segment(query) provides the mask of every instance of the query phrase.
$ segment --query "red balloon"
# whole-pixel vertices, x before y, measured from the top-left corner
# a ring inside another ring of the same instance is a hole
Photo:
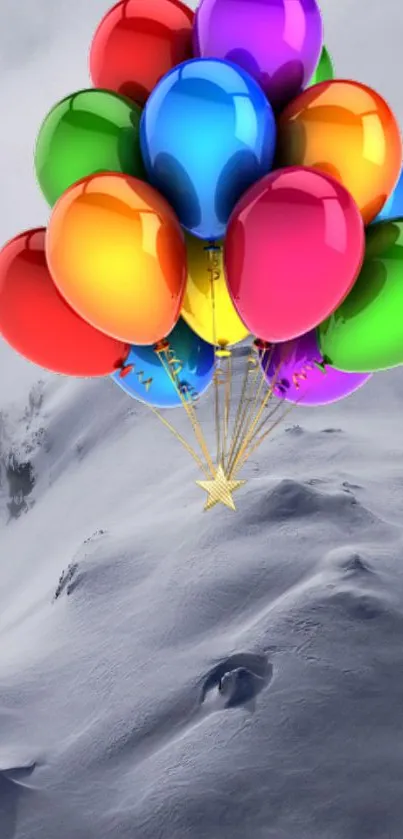
[[[350,291],[360,271],[364,254],[365,241],[362,217],[353,199],[344,187],[332,177],[315,169],[294,167],[274,171],[256,183],[245,193],[232,212],[224,245],[224,263],[229,291],[239,315],[251,333],[269,342],[281,342],[291,340],[309,331],[328,317],[340,304]]]
[[[176,65],[193,57],[192,39],[194,12],[178,0],[120,0],[104,17],[95,33],[90,52],[90,72],[94,86],[111,90],[127,97],[143,105],[160,79]]]
[[[130,350],[129,345],[107,336],[82,320],[64,300],[54,284],[48,269],[45,256],[45,227],[24,232],[7,243],[0,252],[0,332],[3,338],[18,352],[31,361],[53,372],[80,377],[108,375],[121,367]]]

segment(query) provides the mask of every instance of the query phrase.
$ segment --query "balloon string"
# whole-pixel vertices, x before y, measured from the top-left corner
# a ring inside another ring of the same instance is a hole
[[[198,444],[205,459],[211,476],[214,477],[215,471],[213,463],[209,453],[202,429],[194,410],[193,406],[187,399],[188,394],[184,395],[183,389],[178,380],[178,367],[181,363],[172,352],[168,341],[165,340],[156,345],[155,350],[166,373],[174,386],[189,419]]]
[[[257,371],[255,367],[250,367],[249,370],[248,387],[241,404],[241,412],[237,431],[231,447],[231,455],[228,464],[228,474],[230,474],[232,467],[238,451],[243,442],[248,419],[253,392],[257,377]]]
[[[254,421],[251,432],[248,436],[244,450],[239,456],[238,463],[232,473],[235,474],[243,467],[253,453],[285,417],[299,404],[303,397],[303,394],[299,399],[289,405],[289,406],[282,414],[270,427],[266,432],[259,437],[259,435],[263,429],[283,405],[284,400],[279,401],[272,411],[259,425]],[[280,356],[280,360],[277,366],[268,392],[266,395],[264,402],[268,403],[272,396],[278,380],[278,376],[287,352],[284,346]],[[263,405],[256,418],[258,422],[263,412],[265,405]]]
[[[257,384],[260,371],[261,375],[261,379],[260,384],[265,381],[264,376],[265,371],[262,371],[258,361],[257,354],[262,346],[268,347],[269,345],[256,339],[253,343],[250,358],[250,366],[253,366],[253,370],[254,374],[245,398],[245,403],[235,443],[233,447],[231,459],[228,468],[230,472],[239,453],[240,449],[244,442],[250,422],[251,422],[261,387],[256,391]],[[267,362],[270,363],[270,355]]]
[[[227,358],[227,372],[225,388],[224,424],[223,443],[223,453],[222,457],[223,467],[226,467],[227,447],[231,404],[232,386],[232,358],[231,354]]]
[[[221,445],[220,390],[221,383],[220,378],[221,370],[219,369],[217,335],[216,310],[215,287],[215,283],[220,277],[220,273],[219,262],[217,256],[217,250],[218,246],[212,244],[206,247],[208,254],[208,269],[210,276],[210,283],[212,306],[212,323],[214,354],[214,378],[215,400],[215,421],[216,443],[216,462],[218,467],[222,457]]]
[[[283,405],[284,399],[279,399],[276,404],[267,416],[266,416],[255,430],[249,441],[248,445],[252,444],[258,435],[273,417],[277,414],[279,410]]]
[[[248,403],[247,400],[247,390],[250,379],[250,375],[253,371],[256,375],[256,360],[252,348],[246,360],[243,380],[241,390],[241,395],[239,400],[233,428],[232,437],[227,462],[227,474],[229,473],[234,453],[240,437],[241,435]]]
[[[283,404],[284,400],[279,401],[269,416],[265,418],[255,431],[248,444],[248,450],[240,461],[236,469],[233,474],[239,471],[245,464],[253,453],[270,434],[302,400],[307,391],[305,391],[295,402],[291,403],[281,416],[274,422],[266,432],[259,437],[259,435],[268,422]],[[320,363],[317,365],[326,373],[326,363]],[[276,383],[274,380],[273,386],[274,388]],[[279,369],[282,362],[280,360]]]
[[[162,414],[153,406],[137,397],[136,398],[152,412],[173,435],[178,441],[192,457],[200,468],[207,479],[210,479],[210,474],[205,465],[190,444],[186,440]]]
[[[279,400],[273,409],[270,413],[260,424],[255,430],[249,442],[249,446],[277,412],[282,405],[284,401],[284,399],[281,400]],[[272,381],[273,391],[278,382],[278,377],[286,351],[284,350],[281,354],[280,361]],[[300,404],[301,401],[306,392],[305,390],[303,395],[293,403],[293,406]]]
[[[245,452],[243,457],[239,459],[232,471],[231,477],[235,477],[235,476],[243,466],[244,466],[251,456],[262,443],[274,430],[285,418],[291,411],[295,406],[295,404],[290,404],[286,410],[270,427],[261,437],[256,440],[255,444],[251,447]]]
[[[256,375],[254,381],[256,389],[253,395],[251,395],[250,408],[248,412],[247,425],[245,435],[249,434],[250,429],[263,389],[264,385],[267,384],[266,375],[265,375],[270,364],[273,349],[271,347],[268,352],[265,367],[260,364],[258,358],[256,358]],[[256,355],[258,354],[259,348],[255,342],[254,347]]]
[[[191,423],[194,434],[207,463],[207,466],[211,475],[214,476],[215,472],[214,468],[200,424],[197,418],[191,402],[186,398],[189,394],[184,395],[184,392],[178,380],[178,371],[176,367],[177,358],[171,356],[171,352],[168,347],[163,353],[164,357],[163,359],[159,353],[160,360],[164,369],[174,386],[189,419]]]
[[[244,434],[241,442],[232,461],[230,475],[234,474],[234,470],[237,468],[237,464],[241,461],[249,445],[254,432],[265,409],[269,402],[272,398],[274,389],[276,382],[276,376],[272,381],[265,394],[262,400],[255,416],[254,415],[256,408],[257,408],[263,385],[266,381],[265,374],[267,366],[270,362],[270,354],[265,369],[261,368],[262,377],[253,402],[252,411],[249,415],[248,420],[248,426]],[[281,365],[281,361],[276,372],[277,376]]]
[[[247,428],[242,435],[242,439],[232,460],[231,467],[232,471],[238,460],[243,454],[250,443],[257,425],[264,411],[273,395],[274,387],[276,386],[279,372],[283,362],[283,357],[286,352],[284,347],[281,353],[280,361],[276,369],[269,388],[264,395],[259,407],[258,407],[262,392],[263,387],[266,382],[266,377],[267,371],[272,359],[272,355],[274,351],[274,346],[270,346],[268,342],[256,339],[254,345],[256,353],[265,350],[266,359],[264,364],[259,364],[258,368],[261,372],[261,377],[259,385],[252,401],[252,407],[248,414],[247,424]],[[256,409],[258,409],[256,416],[255,413]]]

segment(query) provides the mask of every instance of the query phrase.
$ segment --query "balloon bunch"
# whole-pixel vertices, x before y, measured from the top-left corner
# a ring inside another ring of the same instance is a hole
[[[359,82],[335,79],[332,61],[324,45],[321,14],[315,0],[201,0],[196,13],[177,0],[121,0],[104,16],[95,33],[90,52],[91,87],[74,93],[55,105],[42,123],[35,147],[36,179],[51,209],[48,227],[26,231],[6,244],[0,253],[0,331],[5,340],[28,359],[54,372],[75,376],[111,376],[115,383],[154,411],[194,458],[205,478],[197,482],[207,493],[206,510],[220,502],[235,509],[232,494],[241,484],[239,470],[279,420],[275,415],[282,404],[320,405],[345,397],[363,384],[374,371],[403,363],[403,331],[399,303],[403,296],[403,218],[402,143],[396,119],[382,96]],[[211,455],[197,414],[197,401],[213,382],[215,394],[216,455]],[[232,382],[232,347],[253,335],[235,418]],[[159,409],[182,406],[190,419],[197,445],[191,447]]]

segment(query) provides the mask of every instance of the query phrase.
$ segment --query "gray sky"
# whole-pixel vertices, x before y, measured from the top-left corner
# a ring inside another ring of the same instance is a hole
[[[2,242],[29,226],[46,223],[48,210],[36,185],[33,170],[33,149],[37,132],[46,113],[53,104],[64,96],[89,84],[87,57],[93,31],[104,13],[112,4],[108,0],[2,0],[0,7],[0,82],[3,120],[0,141],[0,157],[2,192],[0,231]],[[401,90],[403,75],[401,0],[386,0],[381,4],[371,0],[322,0],[321,6],[325,23],[326,41],[334,58],[338,76],[353,78],[374,86],[387,98],[403,123],[403,97]]]

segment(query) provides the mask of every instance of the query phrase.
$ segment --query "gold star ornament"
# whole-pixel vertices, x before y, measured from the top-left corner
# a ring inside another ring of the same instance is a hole
[[[196,481],[196,484],[204,490],[208,496],[204,509],[206,511],[210,509],[219,503],[235,511],[236,508],[231,494],[236,490],[247,482],[243,480],[236,480],[232,479],[225,474],[222,464],[220,464],[214,477],[210,480]]]

